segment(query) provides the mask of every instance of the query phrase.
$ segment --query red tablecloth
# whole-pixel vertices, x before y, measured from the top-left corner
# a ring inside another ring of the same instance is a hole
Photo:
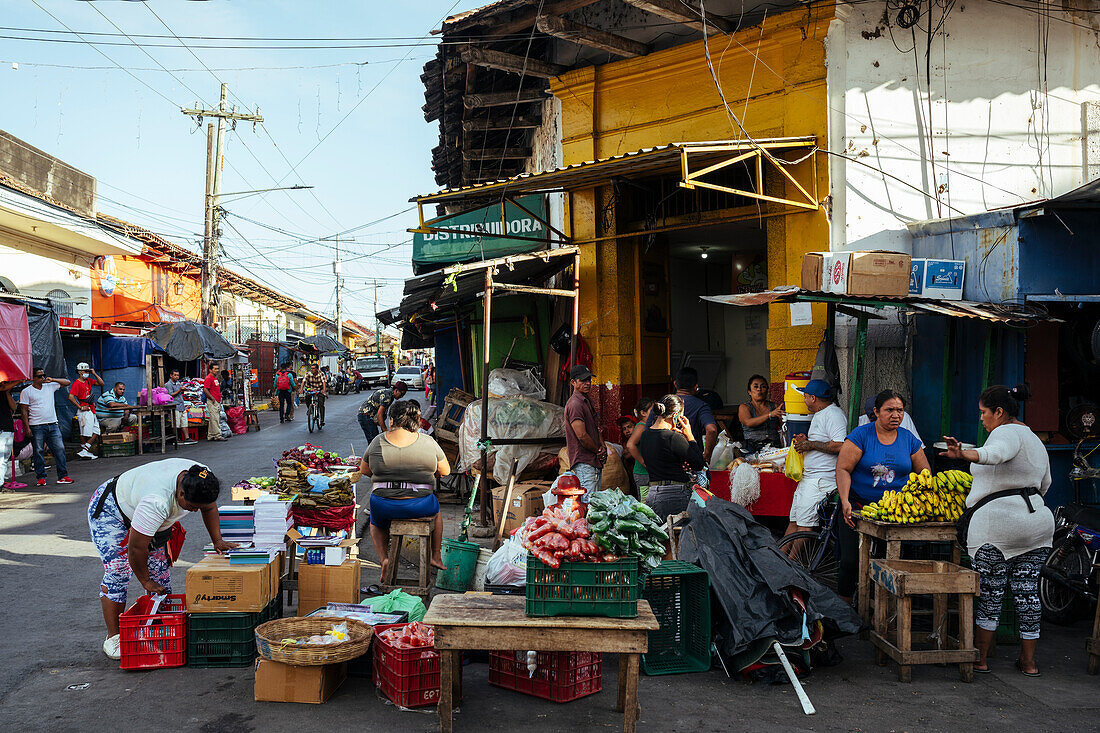
[[[795,490],[798,484],[781,473],[760,473],[760,498],[746,509],[755,516],[789,516]],[[728,501],[731,495],[730,482],[730,471],[721,471],[709,470],[710,482],[709,490],[715,495]]]

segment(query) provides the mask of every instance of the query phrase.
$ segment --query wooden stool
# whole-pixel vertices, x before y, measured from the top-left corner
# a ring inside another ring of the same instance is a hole
[[[398,588],[409,594],[419,596],[427,601],[431,587],[429,557],[429,544],[434,523],[434,518],[395,520],[390,523],[390,541],[387,559],[388,565],[382,580],[382,587],[387,592]],[[409,580],[402,581],[398,580],[398,561],[406,537],[416,538],[419,546],[419,576],[417,581]]]
[[[1086,649],[1089,655],[1088,666],[1088,674],[1095,675],[1100,671],[1100,604],[1098,604],[1093,627],[1092,636],[1086,641]]]
[[[260,427],[256,410],[245,410],[246,430],[252,430],[259,431]]]
[[[959,664],[960,676],[965,683],[973,680],[973,664],[978,661],[979,653],[974,645],[973,602],[979,591],[979,577],[977,573],[949,562],[914,560],[871,560],[871,580],[879,586],[874,598],[874,630],[870,637],[876,649],[876,662],[883,667],[888,657],[898,663],[898,678],[900,682],[911,682],[911,666],[917,664]],[[933,595],[933,632],[916,641],[923,642],[934,641],[935,649],[913,650],[914,635],[912,631],[912,599],[919,595]],[[958,638],[950,637],[947,632],[948,602],[953,595],[958,599]],[[891,605],[897,616],[893,628],[889,628]],[[948,648],[950,641],[954,648]]]

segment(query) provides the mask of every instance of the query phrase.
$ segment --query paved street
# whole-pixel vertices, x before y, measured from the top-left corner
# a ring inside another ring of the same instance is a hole
[[[253,702],[251,669],[181,669],[123,673],[99,651],[104,633],[96,594],[101,567],[87,534],[86,497],[101,481],[145,459],[128,458],[74,464],[74,486],[0,494],[0,585],[7,621],[0,643],[3,720],[7,729],[103,730],[135,725],[206,731],[292,731],[361,726],[370,730],[427,731],[438,729],[433,712],[401,712],[379,698],[369,679],[348,679],[330,702],[320,706]],[[917,668],[911,685],[898,684],[893,669],[874,666],[869,644],[848,638],[839,644],[846,660],[838,667],[817,670],[804,684],[819,713],[806,718],[788,686],[751,685],[727,679],[721,671],[685,676],[641,677],[642,730],[667,731],[793,730],[934,731],[1053,731],[1094,729],[1100,707],[1096,694],[1100,680],[1085,675],[1084,622],[1071,629],[1046,629],[1039,656],[1043,679],[1026,679],[1013,670],[1014,647],[1001,647],[993,665],[996,672],[962,685],[954,668]],[[456,723],[458,730],[515,730],[518,724],[533,730],[618,729],[622,719],[613,711],[617,666],[611,656],[605,658],[604,692],[567,705],[545,702],[488,686],[486,665],[477,661],[466,668],[466,698]],[[271,472],[271,455],[310,438],[302,420],[280,426],[272,413],[261,413],[263,430],[232,438],[229,443],[192,445],[170,455],[190,456],[211,466],[226,487],[243,477]],[[332,397],[327,426],[316,442],[333,449],[362,451],[365,442],[354,418],[360,396]],[[200,557],[205,534],[197,515],[184,521],[189,534],[182,560],[172,572],[176,590],[182,590],[186,568]],[[373,560],[373,551],[364,543],[365,560]],[[446,507],[452,521],[458,514],[457,507]],[[364,568],[364,581],[377,571]]]

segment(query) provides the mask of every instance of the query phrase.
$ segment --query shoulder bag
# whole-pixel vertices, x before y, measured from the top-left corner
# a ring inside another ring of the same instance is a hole
[[[1030,499],[1031,496],[1039,495],[1039,490],[1035,487],[1008,489],[992,493],[979,500],[974,507],[966,509],[957,522],[956,530],[958,543],[964,549],[968,547],[967,538],[970,523],[976,511],[995,499],[1011,496],[1021,496],[1027,504],[1030,514],[1036,511]]]

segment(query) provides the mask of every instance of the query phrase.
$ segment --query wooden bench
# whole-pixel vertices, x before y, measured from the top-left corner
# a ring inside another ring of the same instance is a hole
[[[623,733],[634,733],[640,710],[637,693],[640,658],[648,649],[648,633],[660,628],[647,601],[638,600],[638,616],[630,620],[596,617],[529,617],[525,615],[525,599],[519,596],[467,594],[463,595],[441,595],[434,598],[422,622],[435,627],[435,648],[441,652],[440,702],[438,707],[441,733],[451,733],[453,726],[453,705],[462,697],[461,656],[464,650],[512,651],[517,649],[539,651],[584,651],[619,654],[619,683],[616,709],[624,714]],[[563,726],[576,725],[567,708],[561,708],[566,717]],[[474,729],[476,721],[470,721],[470,730]]]

